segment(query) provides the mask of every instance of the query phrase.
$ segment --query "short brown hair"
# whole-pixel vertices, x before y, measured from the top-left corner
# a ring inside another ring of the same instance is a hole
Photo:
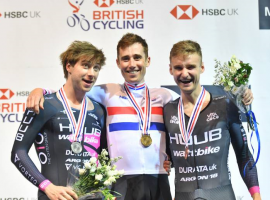
[[[140,43],[143,47],[146,58],[148,57],[148,44],[147,44],[145,39],[144,39],[138,35],[132,33],[128,33],[126,34],[122,37],[118,43],[117,48],[117,59],[119,55],[119,52],[120,48],[123,49],[134,44],[135,43]]]
[[[185,41],[181,41],[173,45],[173,46],[170,52],[170,62],[173,56],[174,57],[180,55],[187,55],[195,53],[197,53],[201,58],[202,61],[202,53],[200,45],[197,42],[189,40],[183,40]]]
[[[64,76],[67,80],[68,74],[68,73],[66,69],[66,66],[68,63],[73,66],[82,58],[83,58],[90,61],[92,63],[97,63],[101,65],[101,66],[105,65],[105,62],[106,58],[103,52],[90,43],[85,41],[74,41],[68,48],[67,50],[60,55],[60,59],[63,67],[64,72]]]

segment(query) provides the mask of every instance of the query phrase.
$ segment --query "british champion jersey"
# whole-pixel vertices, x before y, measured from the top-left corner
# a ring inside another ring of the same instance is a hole
[[[180,133],[178,115],[178,105],[179,99],[168,103],[164,108],[164,119],[167,132],[167,138],[170,144],[171,154],[175,169],[175,199],[179,200],[183,199],[188,200],[198,199],[219,200],[234,200],[235,198],[233,190],[231,186],[230,174],[227,161],[228,161],[229,146],[231,142],[235,152],[240,173],[245,183],[251,194],[259,191],[256,167],[249,171],[254,162],[248,147],[246,134],[241,122],[241,117],[237,108],[226,96],[219,96],[211,99],[210,103],[201,111],[193,132],[188,142],[189,153],[187,159],[185,159],[185,144]],[[246,176],[243,175],[245,164],[251,160],[246,170]],[[190,118],[185,114],[186,127]]]
[[[140,174],[165,174],[167,173],[163,167],[163,163],[166,157],[166,148],[165,131],[163,119],[163,106],[174,98],[177,94],[164,88],[150,89],[150,94],[152,107],[150,128],[149,132],[152,139],[152,143],[149,147],[145,147],[140,143],[141,135],[139,119],[135,110],[132,106],[125,91],[123,84],[105,84],[103,85],[95,86],[87,95],[95,100],[105,106],[107,113],[107,139],[109,151],[111,157],[121,156],[124,158],[117,162],[117,169],[125,169],[125,175]],[[144,92],[145,88],[143,83],[134,88],[130,86],[130,90],[140,106],[144,105]]]
[[[44,110],[40,110],[40,112],[37,116],[33,111],[27,109],[24,114],[23,118],[16,136],[12,151],[11,160],[18,169],[29,181],[42,190],[43,189],[43,185],[49,181],[58,186],[67,186],[68,170],[77,167],[82,168],[84,167],[83,163],[92,157],[96,157],[100,153],[102,148],[107,148],[105,126],[105,110],[96,102],[92,101],[94,108],[93,110],[88,110],[87,113],[83,133],[79,139],[81,142],[84,150],[78,154],[73,153],[70,146],[73,139],[72,128],[63,105],[54,93],[45,97]],[[35,146],[36,152],[41,164],[41,173],[29,157],[28,152],[33,143]],[[77,121],[80,110],[71,108]],[[46,195],[41,191],[39,189],[39,199],[48,199]]]

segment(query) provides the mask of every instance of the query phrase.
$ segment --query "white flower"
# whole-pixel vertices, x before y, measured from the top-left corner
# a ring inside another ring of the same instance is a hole
[[[114,175],[114,172],[110,170],[107,172],[107,175],[110,177]]]
[[[234,86],[234,83],[231,81],[229,81],[228,84],[230,87]]]
[[[108,180],[112,183],[116,181],[115,177],[112,176],[111,178],[110,176]]]
[[[231,65],[230,70],[232,74],[235,74],[237,70],[235,66],[236,65]]]
[[[111,166],[107,166],[106,169],[108,171],[112,170],[111,169]]]
[[[103,178],[102,174],[96,174],[95,177],[96,180],[101,180]]]
[[[79,175],[83,175],[86,171],[87,170],[79,168]]]
[[[103,156],[107,156],[108,154],[108,152],[104,149],[102,149],[101,155]]]
[[[118,170],[117,173],[119,175],[123,175],[125,173],[124,170]]]
[[[90,159],[90,163],[95,164],[97,160],[97,158],[95,157],[91,157]]]
[[[111,182],[108,180],[107,179],[104,183],[105,186],[111,185]]]
[[[96,167],[94,166],[92,166],[90,170],[91,173],[96,171]]]
[[[237,70],[241,68],[241,65],[239,63],[235,63],[234,66]]]
[[[85,162],[84,165],[86,169],[90,169],[91,167],[90,163],[89,162]]]
[[[231,87],[229,86],[227,86],[223,89],[226,91],[230,91]]]

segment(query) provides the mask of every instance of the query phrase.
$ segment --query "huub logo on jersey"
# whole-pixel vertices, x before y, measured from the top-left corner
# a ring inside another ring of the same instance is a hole
[[[215,113],[209,113],[211,114],[207,115],[207,120],[206,121],[208,122],[219,118],[219,116]]]
[[[200,140],[198,140],[198,136],[197,135],[193,135],[195,136],[189,138],[188,145],[198,145],[219,140],[222,138],[222,133],[221,135],[222,129],[220,128],[212,130],[211,130],[207,132],[206,130],[203,134],[203,138]],[[169,133],[170,137],[170,143],[174,143],[178,145],[178,144],[185,145],[186,145],[182,138],[182,135],[179,133],[173,133],[175,134]]]
[[[171,118],[170,123],[173,124],[179,124],[179,122],[178,117],[174,116],[171,116]]]

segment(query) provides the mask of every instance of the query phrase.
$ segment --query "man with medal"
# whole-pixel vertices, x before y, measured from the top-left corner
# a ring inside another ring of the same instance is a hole
[[[39,188],[38,195],[38,200],[43,200],[50,199],[54,200],[59,199],[79,199],[72,189],[67,187],[68,170],[74,167],[83,168],[83,163],[92,157],[96,157],[100,153],[102,148],[107,148],[106,141],[105,119],[106,115],[103,106],[85,96],[86,92],[90,91],[97,79],[100,69],[105,63],[105,57],[103,52],[88,42],[74,41],[65,52],[60,55],[66,81],[63,87],[56,93],[47,95],[44,102],[44,109],[37,115],[32,111],[28,109],[25,112],[20,126],[16,136],[12,151],[11,160],[21,173],[33,184]],[[28,152],[33,143],[41,164],[41,173],[37,168],[29,156]]]
[[[117,168],[125,170],[125,175],[116,181],[112,189],[123,195],[116,200],[171,200],[170,189],[167,172],[170,172],[170,162],[168,159],[170,153],[166,145],[165,130],[163,118],[163,106],[170,101],[180,96],[166,88],[148,88],[144,78],[146,73],[146,69],[150,64],[150,58],[148,55],[148,46],[145,40],[138,35],[130,33],[126,33],[119,41],[117,47],[117,56],[116,63],[122,74],[125,80],[124,84],[116,84],[112,83],[95,86],[87,95],[103,105],[104,105],[107,111],[107,138],[109,153],[111,157],[123,156],[123,158],[117,162]],[[35,89],[29,96],[27,102],[27,107],[33,109],[37,114],[39,111],[39,107],[43,108],[42,89]],[[250,90],[246,95],[246,99],[253,96]]]
[[[235,200],[235,196],[231,184],[229,170],[227,164],[230,142],[232,143],[241,175],[251,195],[254,200],[260,200],[259,186],[256,167],[250,169],[254,161],[252,156],[249,151],[245,131],[242,125],[240,115],[237,106],[225,96],[214,96],[203,88],[200,83],[200,75],[204,72],[205,68],[202,59],[202,52],[199,44],[193,41],[188,40],[186,41],[181,41],[173,45],[170,54],[170,72],[181,91],[181,97],[167,104],[164,108],[164,121],[167,132],[167,140],[169,141],[172,159],[175,169],[175,200],[192,200],[196,199],[219,200]],[[246,174],[243,173],[246,167]]]
[[[118,192],[122,195],[116,200],[168,200],[172,199],[171,197],[167,171],[170,167],[170,161],[166,161],[168,158],[166,149],[166,145],[163,118],[163,106],[174,98],[178,97],[177,94],[164,88],[148,88],[144,79],[147,67],[150,65],[150,58],[148,55],[148,46],[145,40],[136,34],[126,33],[117,44],[117,56],[116,63],[126,81],[122,84],[116,84],[110,83],[93,87],[91,91],[87,95],[103,105],[107,111],[107,138],[109,154],[112,157],[122,156],[124,158],[117,162],[117,168],[125,170],[125,175],[117,180],[111,190]],[[41,89],[36,89],[29,95],[27,106],[33,109],[38,113],[39,105],[43,104]]]

